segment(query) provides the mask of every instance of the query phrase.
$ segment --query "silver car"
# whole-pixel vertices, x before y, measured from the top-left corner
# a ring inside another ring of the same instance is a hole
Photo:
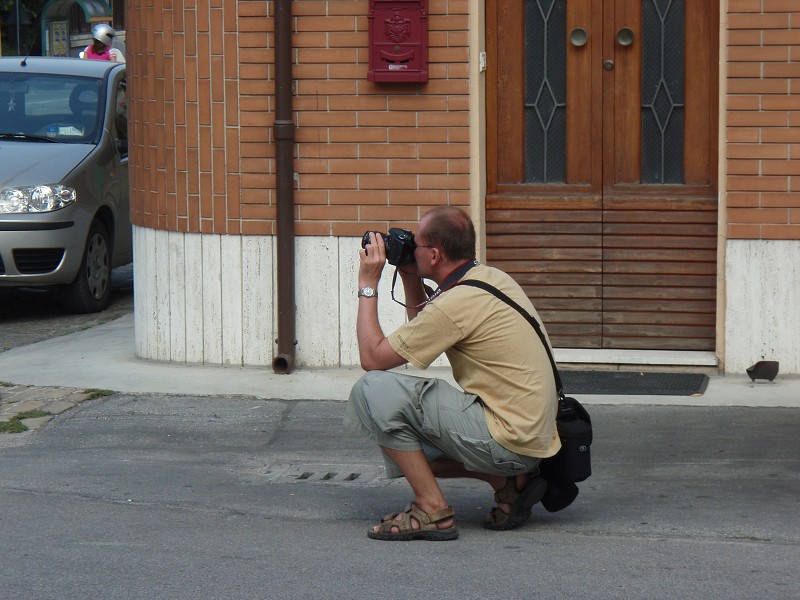
[[[106,61],[36,57],[0,57],[0,287],[60,286],[65,307],[75,312],[96,312],[105,309],[109,301],[111,268],[132,262],[132,240],[129,209],[126,78],[125,64]]]

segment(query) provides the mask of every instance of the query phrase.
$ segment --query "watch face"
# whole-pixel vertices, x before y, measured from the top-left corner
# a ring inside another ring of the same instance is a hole
[[[359,290],[359,296],[369,297],[373,297],[377,295],[377,293],[375,289],[371,287],[364,287],[360,289]]]

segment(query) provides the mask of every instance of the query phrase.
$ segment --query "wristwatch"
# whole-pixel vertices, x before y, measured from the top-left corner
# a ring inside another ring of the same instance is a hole
[[[377,297],[377,290],[371,287],[367,286],[366,287],[362,287],[358,289],[358,297],[366,297],[368,298]]]

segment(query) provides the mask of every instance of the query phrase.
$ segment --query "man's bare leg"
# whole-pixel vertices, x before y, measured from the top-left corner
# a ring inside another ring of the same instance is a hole
[[[393,461],[405,476],[415,496],[415,503],[425,512],[431,514],[439,511],[449,506],[443,494],[429,463],[422,450],[408,451],[397,450],[381,446],[382,451]],[[441,529],[451,527],[455,521],[451,518],[437,522],[437,527]],[[412,524],[416,528],[420,527],[415,519]]]
[[[468,478],[477,479],[489,483],[495,491],[499,490],[506,485],[508,478],[505,476],[499,476],[476,472],[467,470],[461,463],[451,459],[435,459],[430,464],[431,470],[434,476],[438,478]],[[516,476],[515,484],[517,491],[523,490],[527,484],[529,479],[529,475],[525,474]],[[499,503],[498,507],[506,513],[511,510],[511,504]]]

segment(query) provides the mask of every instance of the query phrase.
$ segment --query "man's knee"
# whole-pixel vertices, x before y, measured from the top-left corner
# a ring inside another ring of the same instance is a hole
[[[368,371],[355,383],[351,391],[350,400],[360,404],[367,404],[380,394],[380,389],[386,385],[384,383],[391,374],[385,371]]]
[[[402,416],[408,408],[409,399],[402,394],[396,382],[397,374],[385,371],[368,371],[354,384],[349,398],[363,424],[372,423],[378,426],[379,430],[385,431],[396,427],[398,423],[407,420]]]

